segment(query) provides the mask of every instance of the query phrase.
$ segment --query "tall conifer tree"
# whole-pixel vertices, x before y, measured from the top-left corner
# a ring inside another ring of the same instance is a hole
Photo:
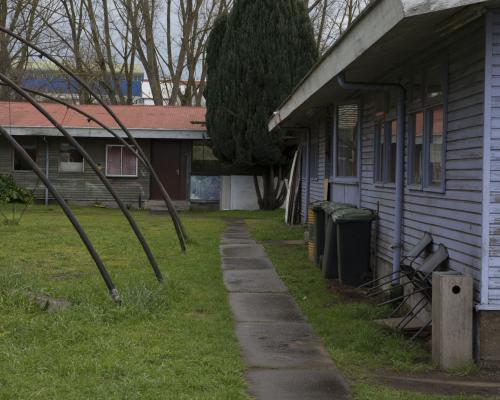
[[[311,21],[302,0],[236,0],[230,14],[220,17],[211,32],[207,47],[207,129],[213,145],[215,155],[221,160],[243,166],[263,167],[263,193],[256,187],[261,208],[272,209],[280,206],[279,201],[280,195],[276,181],[282,166],[287,163],[281,135],[277,133],[270,134],[267,129],[268,119],[318,58]]]

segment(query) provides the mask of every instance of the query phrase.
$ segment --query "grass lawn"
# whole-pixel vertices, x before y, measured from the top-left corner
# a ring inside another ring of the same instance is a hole
[[[266,251],[291,293],[318,334],[323,340],[327,349],[338,366],[351,383],[355,400],[439,400],[478,399],[482,397],[463,397],[422,395],[385,388],[377,384],[373,376],[378,372],[387,371],[412,372],[427,372],[433,369],[429,354],[420,344],[411,342],[398,333],[389,332],[380,328],[371,321],[387,316],[387,311],[369,304],[351,301],[337,295],[328,289],[319,269],[314,266],[308,261],[305,247],[295,246],[285,247],[270,243],[265,243]],[[263,241],[303,238],[304,231],[302,227],[289,228],[283,224],[283,216],[281,212],[259,213],[255,219],[243,214],[254,238]]]
[[[0,226],[0,399],[247,399],[243,374],[244,368],[233,331],[231,315],[222,281],[218,242],[225,223],[215,215],[201,213],[183,214],[183,220],[191,237],[188,253],[181,254],[173,228],[167,216],[138,212],[134,213],[148,240],[168,281],[164,286],[158,284],[142,250],[119,211],[96,209],[77,209],[77,214],[100,253],[123,299],[123,305],[119,307],[112,303],[97,270],[70,224],[58,208],[35,207],[27,213],[20,226]],[[68,310],[53,314],[44,313],[28,300],[29,292],[40,292],[69,299],[74,305]]]

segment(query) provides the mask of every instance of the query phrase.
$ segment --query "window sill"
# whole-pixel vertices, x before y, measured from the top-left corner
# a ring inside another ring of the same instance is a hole
[[[447,191],[442,187],[424,187],[421,185],[408,185],[407,187],[409,191],[414,192],[425,192],[432,193],[443,194]]]
[[[373,183],[374,187],[381,188],[391,189],[395,189],[396,187],[395,183]]]
[[[119,175],[106,175],[107,178],[118,178],[131,179],[135,179],[139,177],[137,175],[133,176]]]
[[[338,184],[355,185],[359,185],[359,178],[357,177],[330,177],[329,180],[330,183]]]

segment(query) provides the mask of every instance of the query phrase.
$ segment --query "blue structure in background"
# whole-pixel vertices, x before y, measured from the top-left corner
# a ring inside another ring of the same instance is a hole
[[[29,64],[24,77],[21,81],[23,87],[48,93],[59,95],[73,96],[78,94],[79,84],[72,78],[61,75],[60,71],[51,64],[42,61]],[[132,96],[138,98],[142,98],[142,84],[144,81],[144,73],[141,66],[136,66],[134,69],[133,79],[131,83],[132,87]],[[99,94],[105,96],[108,94],[102,84],[95,82],[91,87]],[[126,79],[120,79],[120,87],[121,93],[126,97],[128,93],[128,83]],[[110,78],[109,85],[115,85]]]

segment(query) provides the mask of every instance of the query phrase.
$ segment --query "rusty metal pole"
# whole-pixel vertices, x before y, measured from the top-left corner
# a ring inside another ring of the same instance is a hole
[[[186,240],[187,236],[184,228],[170,197],[167,192],[146,156],[144,152],[130,132],[118,117],[112,110],[99,96],[90,86],[77,76],[74,73],[55,58],[34,44],[8,29],[0,25],[0,31],[16,39],[34,50],[51,61],[70,76],[91,94],[97,101],[117,123],[140,153],[142,155],[152,171],[153,178],[158,185],[163,198],[172,220],[178,236],[182,251],[185,251],[186,247]]]
[[[109,275],[101,259],[83,228],[65,201],[48,179],[38,165],[35,163],[24,149],[4,128],[0,127],[0,134],[4,136],[9,143],[21,156],[30,166],[38,177],[48,189],[59,204],[79,235],[96,265],[101,275],[112,298],[117,303],[121,303],[120,296]]]
[[[60,123],[53,118],[36,100],[19,86],[2,73],[0,73],[0,79],[21,96],[27,100],[31,104],[55,126],[59,130],[72,146],[76,148],[78,152],[82,155],[88,165],[90,165],[108,191],[109,191],[129,223],[137,238],[142,246],[144,251],[159,282],[163,282],[163,277],[153,254],[137,224],[128,210],[112,187],[110,182],[104,175],[92,158],[85,150]]]

